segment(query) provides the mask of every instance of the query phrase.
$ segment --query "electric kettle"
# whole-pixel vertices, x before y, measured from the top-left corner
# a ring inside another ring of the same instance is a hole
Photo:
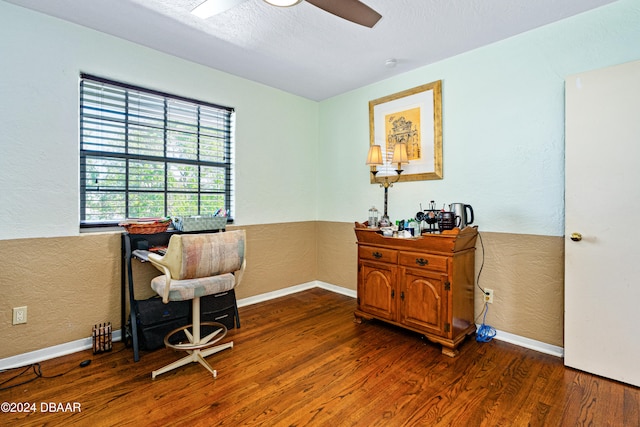
[[[454,213],[456,217],[460,217],[459,224],[460,229],[461,229],[474,222],[474,214],[472,206],[467,204],[461,203],[451,203],[450,206],[450,211]]]

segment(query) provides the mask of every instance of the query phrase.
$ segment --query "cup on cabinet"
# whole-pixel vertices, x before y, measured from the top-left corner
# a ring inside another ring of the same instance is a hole
[[[460,227],[460,216],[458,216],[453,212],[444,211],[439,213],[438,220],[438,224],[440,231],[446,230],[450,230],[456,227]]]

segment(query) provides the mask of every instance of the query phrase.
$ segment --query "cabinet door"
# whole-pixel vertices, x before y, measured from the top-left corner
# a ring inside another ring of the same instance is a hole
[[[384,319],[395,320],[396,314],[396,293],[394,286],[397,269],[395,265],[379,263],[361,262],[358,274],[358,307],[360,310]]]
[[[444,290],[448,275],[426,270],[412,269],[405,268],[401,272],[402,282],[401,280],[400,309],[401,317],[400,322],[414,328],[422,329],[428,332],[444,336],[451,329],[449,324],[447,328],[447,301],[448,293]]]

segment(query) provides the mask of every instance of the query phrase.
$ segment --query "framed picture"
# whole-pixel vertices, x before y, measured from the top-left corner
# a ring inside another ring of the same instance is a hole
[[[383,166],[379,166],[377,175],[371,174],[371,183],[382,183],[385,178],[397,176],[396,170],[398,165],[391,163],[395,143],[402,142],[407,143],[408,164],[403,164],[399,181],[434,180],[442,178],[442,80],[437,81],[373,100],[369,102],[370,130],[370,145],[380,145],[384,162]]]

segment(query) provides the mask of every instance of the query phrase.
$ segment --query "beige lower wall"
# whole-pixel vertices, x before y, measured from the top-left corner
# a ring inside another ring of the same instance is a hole
[[[484,265],[479,280],[480,287],[494,289],[494,303],[490,305],[486,323],[499,330],[553,345],[562,347],[564,339],[564,237],[482,232],[480,233],[484,247]],[[482,261],[482,246],[479,240],[476,246],[476,275],[480,269]],[[481,292],[477,289],[475,311],[477,317],[482,311],[483,304]],[[481,323],[483,318],[479,318],[477,323]]]
[[[2,266],[0,276],[2,298],[0,305],[0,357],[7,357],[91,336],[93,324],[109,321],[118,328],[120,321],[120,233],[99,233],[72,237],[6,240],[0,241],[0,262]],[[12,325],[12,307],[27,306],[27,324]]]
[[[354,230],[354,223],[323,222],[318,221],[316,230],[318,254],[318,271],[317,280],[352,290],[357,290],[357,251],[356,238]]]
[[[89,337],[94,324],[110,321],[115,329],[120,327],[120,281],[121,267],[120,232],[87,233],[75,237],[6,240],[0,242],[0,285],[2,297],[0,304],[0,359]],[[563,344],[563,241],[561,237],[538,236],[498,233],[481,233],[485,250],[485,262],[479,284],[495,291],[495,302],[490,308],[487,323],[500,330],[558,346]],[[294,223],[243,226],[247,233],[247,270],[237,292],[238,299],[245,298],[317,280],[352,290],[356,290],[357,272],[357,252],[353,223],[310,221]],[[133,262],[137,297],[142,298],[154,295],[147,284],[158,273],[151,265]],[[28,305],[28,324],[12,325],[12,307]],[[482,311],[481,294],[476,292],[476,315]],[[475,264],[480,267],[482,250],[479,242]]]
[[[0,240],[0,359],[89,337],[94,324],[111,321],[114,329],[120,328],[121,250],[121,234],[116,232],[82,234],[74,237]],[[247,270],[236,292],[239,299],[313,281],[317,276],[316,222],[260,225],[241,227],[247,231]],[[160,274],[153,266],[135,261],[133,265],[136,299],[151,297],[153,293],[149,286],[150,279]],[[12,325],[12,307],[28,306],[28,324]]]
[[[313,281],[317,276],[317,252],[315,235],[316,231],[315,221],[310,222],[258,225],[241,227],[247,231],[247,268],[241,284],[235,291],[238,299],[257,295]]]

